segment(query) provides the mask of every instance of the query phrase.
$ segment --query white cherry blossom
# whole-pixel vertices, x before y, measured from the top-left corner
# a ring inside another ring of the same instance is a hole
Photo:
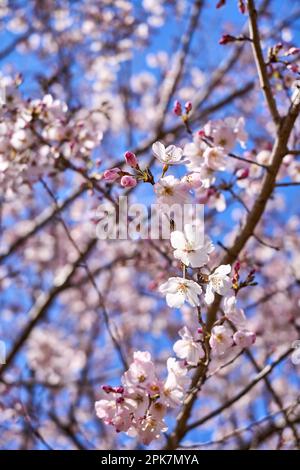
[[[170,145],[166,148],[161,142],[157,141],[152,146],[152,150],[154,155],[159,161],[165,165],[177,165],[185,162],[186,161],[182,159],[183,155],[183,151],[181,148],[177,147],[174,145]]]
[[[201,287],[194,281],[178,277],[170,277],[168,281],[162,284],[159,289],[161,293],[166,295],[166,301],[169,307],[179,308],[185,303],[183,302],[187,302],[193,307],[200,306],[199,296],[201,295],[202,291]]]
[[[205,240],[203,245],[202,235],[202,228],[197,224],[186,224],[184,227],[184,232],[178,231],[173,231],[171,234],[171,243],[174,249],[174,257],[181,260],[183,264],[187,266],[191,265],[192,268],[201,267],[207,264],[209,258],[208,256],[214,249],[212,242],[207,237]]]
[[[188,364],[193,365],[197,365],[200,358],[204,357],[204,352],[202,347],[199,341],[195,340],[195,339],[189,329],[185,326],[178,332],[182,339],[179,340],[174,344],[173,349],[177,356],[181,359],[185,359]]]
[[[168,175],[160,179],[154,186],[154,190],[157,196],[157,200],[158,204],[167,204],[167,205],[188,203],[190,199],[189,191],[186,185],[172,175]]]
[[[221,295],[226,295],[229,293],[231,285],[231,281],[228,275],[231,271],[231,265],[220,265],[214,272],[208,276],[209,278],[209,282],[206,288],[205,301],[207,304],[211,304],[214,300],[214,294],[215,292]]]

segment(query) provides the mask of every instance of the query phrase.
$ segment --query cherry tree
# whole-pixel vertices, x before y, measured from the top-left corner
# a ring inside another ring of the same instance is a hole
[[[0,279],[1,295],[0,348],[0,449],[249,449],[300,449],[300,258],[299,251],[300,119],[300,8],[292,1],[263,0],[216,1],[199,0],[92,0],[34,0],[22,1],[2,0],[0,7],[1,42],[0,107]],[[183,220],[195,206],[203,211],[191,220]]]

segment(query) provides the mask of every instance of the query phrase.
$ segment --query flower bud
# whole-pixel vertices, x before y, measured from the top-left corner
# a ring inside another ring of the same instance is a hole
[[[246,6],[244,2],[244,0],[239,0],[238,6],[239,10],[242,14],[245,14],[246,10]]]
[[[217,10],[218,9],[225,5],[226,4],[226,0],[219,0],[216,6]]]
[[[131,167],[133,168],[137,168],[138,164],[138,162],[136,156],[133,152],[127,151],[124,156],[125,159],[127,164]]]
[[[220,46],[221,45],[225,45],[231,42],[232,42],[236,41],[236,37],[233,36],[229,34],[223,34],[219,41]]]
[[[234,271],[238,272],[240,270],[241,266],[240,262],[238,261],[237,261],[234,266]]]
[[[121,186],[128,188],[132,188],[136,186],[137,184],[137,180],[132,176],[128,175],[124,175],[121,179],[121,183],[120,181]]]
[[[248,178],[249,174],[249,169],[247,168],[243,169],[238,170],[237,175],[237,179],[239,180]]]
[[[187,101],[185,104],[185,110],[187,114],[192,110],[192,103],[191,101]]]
[[[176,100],[173,107],[173,111],[175,115],[180,116],[182,115],[182,108],[181,103],[177,100]]]
[[[119,176],[121,171],[120,169],[115,167],[115,168],[110,169],[105,171],[103,175],[104,179],[109,182],[114,182]]]

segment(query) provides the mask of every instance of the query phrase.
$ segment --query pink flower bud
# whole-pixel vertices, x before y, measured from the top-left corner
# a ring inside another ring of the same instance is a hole
[[[135,168],[138,166],[138,162],[136,156],[133,152],[127,151],[124,156],[126,162],[130,167]]]
[[[180,116],[182,115],[182,108],[181,103],[177,100],[176,100],[173,107],[173,111],[175,115]]]
[[[296,73],[299,71],[299,66],[296,64],[291,64],[287,65],[287,68],[293,72]]]
[[[239,271],[241,266],[240,262],[238,261],[237,261],[234,266],[234,271]]]
[[[121,186],[129,188],[134,187],[137,185],[137,180],[132,176],[128,175],[124,175],[121,179],[121,183],[120,181]]]
[[[106,181],[111,182],[115,181],[119,176],[121,171],[120,169],[115,167],[115,168],[110,169],[105,171],[103,176]]]
[[[216,6],[217,10],[218,9],[222,7],[226,4],[226,0],[219,0]]]
[[[245,0],[239,0],[238,7],[239,7],[239,11],[243,14],[245,14],[246,8],[244,1]]]
[[[104,392],[109,393],[113,391],[112,387],[108,385],[103,385],[102,387],[103,391],[106,391]]]
[[[117,386],[119,387],[115,387],[115,392],[118,393],[123,394],[124,392],[124,387],[122,386]]]
[[[193,102],[189,101],[185,103],[185,109],[186,113],[189,113],[192,109],[192,103]]]
[[[247,168],[243,169],[242,169],[237,172],[237,176],[238,180],[245,179],[249,176],[249,169]]]
[[[231,42],[237,41],[235,40],[237,39],[233,36],[229,34],[223,34],[219,41],[220,46],[221,45],[225,45]]]

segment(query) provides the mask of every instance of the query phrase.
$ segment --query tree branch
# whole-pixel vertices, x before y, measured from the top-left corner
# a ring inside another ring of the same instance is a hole
[[[272,92],[270,82],[268,76],[267,68],[265,63],[262,50],[261,45],[260,35],[257,23],[257,12],[255,6],[254,0],[248,0],[249,21],[249,25],[250,35],[253,52],[261,88],[263,92],[268,106],[274,122],[279,125],[281,119],[278,111],[275,99]]]

